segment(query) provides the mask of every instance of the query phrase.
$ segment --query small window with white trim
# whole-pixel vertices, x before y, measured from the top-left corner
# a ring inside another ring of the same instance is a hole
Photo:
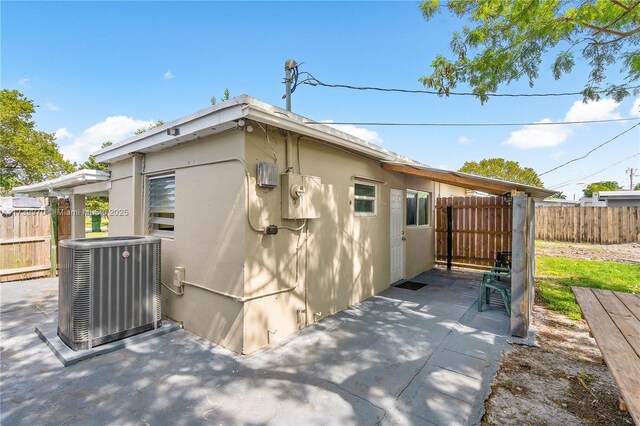
[[[411,190],[407,190],[406,209],[406,226],[426,226],[431,225],[431,194],[428,192],[417,191]]]
[[[355,182],[354,187],[354,211],[356,216],[375,216],[377,212],[376,202],[377,186],[374,184],[359,182]]]
[[[149,177],[148,182],[148,203],[149,225],[149,234],[164,237],[173,237],[175,229],[174,225],[175,221],[175,174]]]

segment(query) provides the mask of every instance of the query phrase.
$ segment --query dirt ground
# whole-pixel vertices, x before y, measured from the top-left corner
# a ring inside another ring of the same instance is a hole
[[[499,372],[492,385],[492,394],[485,404],[487,411],[483,419],[483,425],[502,425],[506,424],[533,425],[634,425],[631,416],[618,409],[618,391],[614,381],[603,360],[594,340],[589,337],[588,327],[584,321],[574,321],[539,306],[534,306],[534,324],[536,328],[538,347],[517,346],[505,356]]]
[[[597,260],[630,263],[640,263],[640,243],[634,243],[611,245],[599,245],[575,243],[571,243],[540,241],[536,241],[536,255],[550,257],[562,257],[589,260]]]

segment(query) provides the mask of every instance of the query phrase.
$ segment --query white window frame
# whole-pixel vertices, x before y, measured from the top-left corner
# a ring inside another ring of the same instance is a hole
[[[433,197],[432,192],[428,191],[417,190],[407,189],[405,197],[405,226],[412,228],[427,228],[432,227],[433,215],[432,201]],[[406,200],[411,193],[416,195],[423,194],[427,196],[427,207],[426,205],[427,223],[425,224],[418,224],[419,212],[419,204],[420,203],[416,202],[416,210],[415,212],[416,224],[408,225],[406,220],[406,216],[408,213],[408,207],[406,204]]]
[[[167,222],[173,222],[165,224],[172,224],[174,229],[170,230],[154,229],[154,224],[152,220],[152,216],[150,203],[151,189],[151,181],[162,178],[173,177],[174,185],[174,194],[175,192],[175,173],[164,173],[164,174],[149,176],[147,178],[147,185],[145,201],[146,208],[147,228],[148,235],[159,236],[159,237],[173,239],[175,236],[175,204],[174,207],[174,215],[172,220],[167,218]]]
[[[353,202],[355,216],[370,217],[377,216],[378,206],[377,208],[378,190],[378,186],[376,183],[359,180],[355,180],[353,188],[354,188],[354,204]],[[373,200],[374,212],[360,212],[356,210],[356,200]],[[368,196],[356,195],[355,192],[355,184],[366,186],[373,187],[376,194],[372,197]]]

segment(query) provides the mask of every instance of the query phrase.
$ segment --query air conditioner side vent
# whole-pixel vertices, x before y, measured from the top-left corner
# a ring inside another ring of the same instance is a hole
[[[160,327],[161,323],[161,241],[159,237],[145,236],[126,236],[89,239],[65,240],[59,242],[59,290],[58,337],[73,350],[86,349]]]

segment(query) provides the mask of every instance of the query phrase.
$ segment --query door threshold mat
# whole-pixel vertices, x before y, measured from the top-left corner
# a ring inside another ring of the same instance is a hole
[[[145,332],[112,342],[97,346],[88,350],[73,351],[57,336],[57,322],[49,322],[35,327],[35,332],[47,345],[62,364],[67,367],[89,358],[113,352],[162,335],[179,330],[180,326],[176,323],[163,318],[162,326],[156,329]]]
[[[427,283],[423,283],[412,281],[406,281],[401,284],[395,286],[395,287],[400,288],[416,291],[428,285]]]

